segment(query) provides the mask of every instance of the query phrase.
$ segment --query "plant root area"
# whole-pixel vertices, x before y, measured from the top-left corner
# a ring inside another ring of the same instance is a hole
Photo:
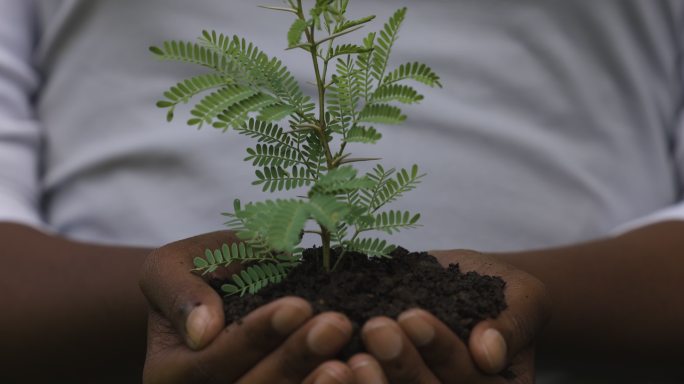
[[[267,286],[254,295],[226,297],[224,304],[227,324],[238,322],[249,312],[266,303],[285,296],[297,296],[308,300],[316,313],[335,311],[343,313],[352,321],[354,334],[346,349],[341,352],[339,358],[344,359],[364,350],[359,330],[364,323],[372,317],[381,316],[396,318],[401,312],[413,308],[421,308],[430,312],[452,329],[462,340],[467,341],[473,327],[483,319],[494,318],[506,308],[504,293],[505,283],[500,277],[481,275],[475,272],[462,273],[456,263],[446,268],[440,265],[436,258],[424,252],[412,253],[400,248],[394,251],[391,258],[369,258],[362,254],[347,253],[334,272],[326,274],[319,262],[322,258],[320,248],[311,248],[304,251],[304,262],[292,270],[283,282]],[[211,284],[216,288],[220,287],[220,282],[215,281]]]

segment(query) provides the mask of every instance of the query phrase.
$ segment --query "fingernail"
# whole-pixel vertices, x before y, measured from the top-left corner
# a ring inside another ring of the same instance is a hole
[[[376,356],[378,359],[386,361],[398,357],[402,349],[402,339],[399,331],[388,322],[386,321],[376,321],[366,324],[364,331],[368,339],[366,344],[372,354]]]
[[[384,377],[381,373],[382,369],[374,360],[365,358],[363,359],[355,359],[350,362],[350,368],[353,370],[358,382],[363,383],[376,383],[380,384],[387,383]]]
[[[421,347],[430,343],[435,338],[435,329],[426,321],[422,317],[418,311],[411,311],[401,314],[398,320],[404,330],[415,346]]]
[[[276,311],[272,318],[272,327],[279,333],[283,335],[288,335],[297,328],[302,325],[311,314],[311,309],[302,303],[297,302],[293,302],[284,305]]]
[[[345,373],[338,367],[332,366],[326,368],[324,372],[315,380],[314,384],[340,384],[346,382],[345,377]]]
[[[505,341],[500,332],[493,328],[489,328],[483,332],[481,339],[481,346],[492,371],[493,372],[500,372],[504,367],[506,362],[507,346]]]
[[[346,322],[337,316],[331,315],[321,319],[312,327],[307,336],[307,343],[310,349],[316,354],[324,356],[332,355],[338,351],[347,341],[351,334],[351,326]]]
[[[200,305],[191,311],[186,321],[186,330],[188,346],[193,349],[200,349],[203,345],[203,337],[208,327],[211,317],[208,308],[204,305]]]

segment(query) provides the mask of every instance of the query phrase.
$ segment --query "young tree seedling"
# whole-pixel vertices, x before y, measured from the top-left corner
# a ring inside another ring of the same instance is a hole
[[[364,27],[376,17],[370,16],[351,20],[346,17],[349,0],[318,0],[307,10],[300,0],[287,0],[283,6],[261,6],[268,9],[290,14],[295,18],[287,34],[288,49],[303,50],[311,59],[317,94],[317,103],[304,94],[295,78],[277,58],[270,58],[253,44],[237,36],[229,36],[213,31],[203,31],[197,42],[170,41],[149,49],[160,59],[193,63],[208,68],[210,72],[187,79],[171,87],[156,105],[167,110],[167,120],[172,121],[176,105],[187,103],[196,96],[204,94],[191,110],[188,125],[200,128],[206,125],[225,131],[231,128],[238,133],[256,139],[256,145],[247,149],[246,160],[256,167],[254,184],[269,192],[306,190],[306,195],[243,204],[236,200],[226,225],[235,231],[240,241],[215,250],[207,250],[204,256],[194,258],[195,271],[207,274],[235,262],[248,263],[246,269],[232,276],[232,283],[221,286],[226,295],[254,293],[271,283],[279,283],[295,265],[303,262],[301,244],[303,232],[320,236],[322,252],[321,264],[325,272],[332,272],[348,252],[359,252],[371,257],[388,257],[395,247],[384,240],[366,235],[372,232],[394,233],[400,230],[417,226],[420,216],[406,211],[384,209],[387,205],[416,187],[422,177],[416,165],[408,169],[386,169],[378,164],[370,171],[361,176],[353,163],[380,159],[352,157],[349,148],[354,144],[373,144],[382,138],[373,124],[399,124],[407,118],[396,104],[411,104],[421,102],[424,97],[406,82],[415,81],[431,87],[441,86],[439,77],[425,63],[409,62],[390,70],[389,57],[407,12],[406,8],[398,9],[380,31],[369,33],[360,44],[337,43],[338,39]],[[333,248],[338,251],[335,266],[331,256]]]

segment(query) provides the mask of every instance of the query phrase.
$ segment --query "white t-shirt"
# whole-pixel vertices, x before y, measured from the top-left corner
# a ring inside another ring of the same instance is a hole
[[[572,243],[610,234],[614,230],[666,219],[683,219],[684,129],[680,122],[683,83],[680,64],[684,1],[629,0],[583,1],[438,0],[398,1],[365,0],[352,2],[352,13],[358,17],[372,12],[385,21],[398,6],[410,6],[392,64],[422,60],[442,75],[444,89],[424,89],[425,103],[406,109],[409,119],[402,127],[382,127],[383,139],[377,146],[353,145],[353,154],[380,156],[385,167],[406,167],[417,162],[428,175],[421,186],[393,207],[423,213],[423,227],[402,233],[392,240],[410,249],[471,248],[482,250],[512,250]],[[253,168],[242,160],[250,140],[233,132],[223,134],[208,127],[200,131],[185,126],[183,113],[169,125],[154,104],[171,84],[203,70],[194,66],[156,61],[146,48],[168,39],[194,40],[204,28],[247,37],[271,55],[280,55],[309,93],[313,91],[305,82],[312,80],[309,58],[296,51],[283,51],[290,15],[262,10],[249,1],[203,0],[33,1],[7,0],[0,3],[0,220],[26,223],[76,239],[94,242],[152,246],[222,227],[220,212],[230,210],[235,197],[248,201],[273,197],[252,186]],[[380,29],[380,22],[365,31]]]

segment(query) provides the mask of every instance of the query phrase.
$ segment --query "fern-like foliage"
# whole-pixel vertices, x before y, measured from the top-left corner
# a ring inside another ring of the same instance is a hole
[[[350,143],[361,143],[374,144],[382,138],[382,134],[378,132],[375,128],[358,125],[354,125],[346,134],[344,141]]]
[[[262,263],[250,266],[243,270],[238,274],[233,274],[231,278],[234,284],[223,284],[220,289],[228,296],[239,294],[241,297],[247,293],[253,294],[272,283],[280,283],[287,275],[292,266],[281,263]]]
[[[269,200],[262,202],[248,204],[234,214],[245,227],[237,234],[242,237],[250,238],[259,233],[268,243],[269,249],[290,254],[293,253],[300,241],[306,222],[312,218],[330,230],[336,229],[341,220],[345,217],[348,210],[347,206],[331,196],[318,194],[307,200],[286,199],[274,200]]]
[[[294,150],[298,149],[291,136],[284,132],[282,128],[276,124],[264,122],[264,121],[254,119],[251,119],[235,129],[237,132],[246,136],[257,139],[258,143],[273,144]]]
[[[372,181],[365,177],[361,178],[356,178],[357,170],[350,166],[343,166],[330,171],[319,179],[317,181],[312,187],[310,191],[310,196],[319,195],[326,195],[333,196],[356,192],[362,189],[373,187]]]
[[[219,73],[223,74],[229,70],[226,56],[213,50],[209,47],[203,46],[197,43],[178,41],[165,41],[161,47],[150,47],[151,52],[163,60],[177,61],[196,64],[212,69]]]
[[[374,238],[367,238],[363,239],[355,239],[345,243],[347,250],[362,253],[367,255],[370,257],[389,257],[392,252],[396,249],[396,246],[390,245],[385,240]]]
[[[280,191],[286,191],[311,185],[315,180],[314,175],[305,167],[299,167],[295,164],[289,171],[280,166],[269,166],[258,169],[254,172],[257,178],[252,185],[262,185],[262,190],[271,192]]]
[[[391,50],[398,37],[398,33],[407,13],[407,8],[404,7],[396,11],[380,32],[374,48],[374,53],[372,67],[372,76],[380,83],[382,83],[384,77],[388,66]]]
[[[360,112],[359,121],[362,122],[388,124],[398,124],[404,121],[406,117],[402,112],[400,108],[386,104],[369,104]]]
[[[367,26],[376,16],[347,19],[348,0],[317,0],[308,11],[298,1],[286,0],[286,6],[263,6],[296,16],[286,33],[287,49],[302,49],[312,58],[318,96],[316,104],[304,93],[295,79],[279,59],[271,57],[243,38],[214,31],[203,31],[196,42],[171,40],[149,49],[158,59],[197,64],[211,71],[179,82],[167,89],[156,106],[167,111],[167,120],[172,121],[177,105],[193,102],[187,124],[199,128],[207,125],[225,131],[231,129],[254,140],[255,144],[246,149],[245,160],[256,168],[253,184],[269,192],[290,192],[292,197],[245,204],[235,201],[226,225],[237,234],[240,242],[207,251],[194,259],[195,272],[205,274],[239,263],[245,267],[221,288],[226,295],[254,293],[268,285],[280,282],[294,266],[303,261],[300,244],[305,231],[321,236],[324,267],[330,272],[330,246],[342,247],[342,255],[351,251],[364,253],[372,257],[388,257],[395,247],[384,240],[367,236],[371,232],[390,234],[418,226],[420,214],[383,208],[417,186],[423,176],[416,165],[410,169],[386,170],[379,164],[362,176],[350,163],[375,160],[350,156],[349,148],[354,144],[372,144],[383,138],[378,126],[402,123],[406,118],[400,107],[421,102],[424,97],[408,81],[431,87],[442,87],[439,77],[425,64],[411,61],[393,69],[390,57],[407,13],[407,8],[398,9],[379,31],[369,33],[358,43],[337,43],[338,39]]]
[[[414,80],[434,88],[435,86],[442,87],[439,76],[433,72],[431,68],[424,64],[416,62],[399,65],[399,67],[389,74],[387,76],[384,81],[384,84],[392,84],[404,80]]]
[[[207,248],[204,257],[195,257],[193,261],[195,268],[194,270],[205,274],[211,273],[215,271],[220,267],[228,267],[234,262],[244,263],[249,262],[277,261],[274,257],[269,254],[262,251],[256,250],[250,245],[243,242],[230,244],[223,244],[221,248],[212,250]]]
[[[391,210],[389,211],[383,212],[376,215],[371,222],[366,225],[361,227],[361,231],[368,231],[370,230],[386,232],[390,235],[404,229],[412,228],[416,227],[420,218],[420,214],[412,214],[407,211],[399,211]]]
[[[189,120],[189,125],[197,125],[210,124],[217,128],[224,129],[241,126],[255,112],[262,121],[277,121],[296,112],[304,116],[314,107],[309,97],[305,96],[294,78],[280,60],[268,56],[251,43],[236,36],[230,37],[219,33],[204,31],[198,43],[173,41],[164,42],[162,47],[151,47],[150,50],[161,59],[199,64],[215,71],[216,73],[189,79],[178,84],[165,93],[167,100],[161,100],[157,105],[162,108],[168,108],[167,120],[173,119],[173,110],[178,101],[188,102],[190,98],[212,88],[221,87],[218,91],[208,95],[195,105],[191,113],[194,117]]]
[[[167,116],[167,120],[172,121],[174,110],[177,104],[182,103],[186,103],[193,97],[208,90],[220,87],[224,87],[229,85],[233,82],[228,78],[222,75],[214,74],[205,74],[196,76],[185,80],[176,84],[163,94],[167,100],[161,100],[157,102],[157,107],[168,109]]]
[[[356,68],[355,70],[351,56],[345,60],[339,59],[337,62],[337,74],[334,79],[334,83],[330,88],[330,95],[328,100],[329,106],[329,111],[333,118],[335,118],[341,128],[340,132],[344,137],[348,129],[356,123],[358,115],[358,108],[361,97],[361,90],[358,85],[354,80]]]
[[[194,106],[190,113],[194,117],[188,120],[188,125],[196,125],[200,127],[205,124],[213,125],[218,128],[226,128],[227,124],[216,121],[217,117],[229,108],[253,97],[257,95],[263,95],[253,91],[252,89],[238,86],[226,86],[226,87],[207,95]]]
[[[374,103],[401,102],[399,103],[410,104],[417,103],[423,100],[424,97],[417,92],[414,88],[404,85],[390,84],[388,85],[384,85],[378,88],[374,93],[371,100]]]
[[[419,170],[417,165],[412,166],[411,170],[402,169],[398,172],[392,169],[386,171],[382,166],[377,165],[372,171],[368,173],[367,177],[374,182],[373,188],[362,191],[360,200],[367,209],[369,213],[374,213],[385,205],[398,199],[405,193],[415,189],[424,174],[419,174]]]

